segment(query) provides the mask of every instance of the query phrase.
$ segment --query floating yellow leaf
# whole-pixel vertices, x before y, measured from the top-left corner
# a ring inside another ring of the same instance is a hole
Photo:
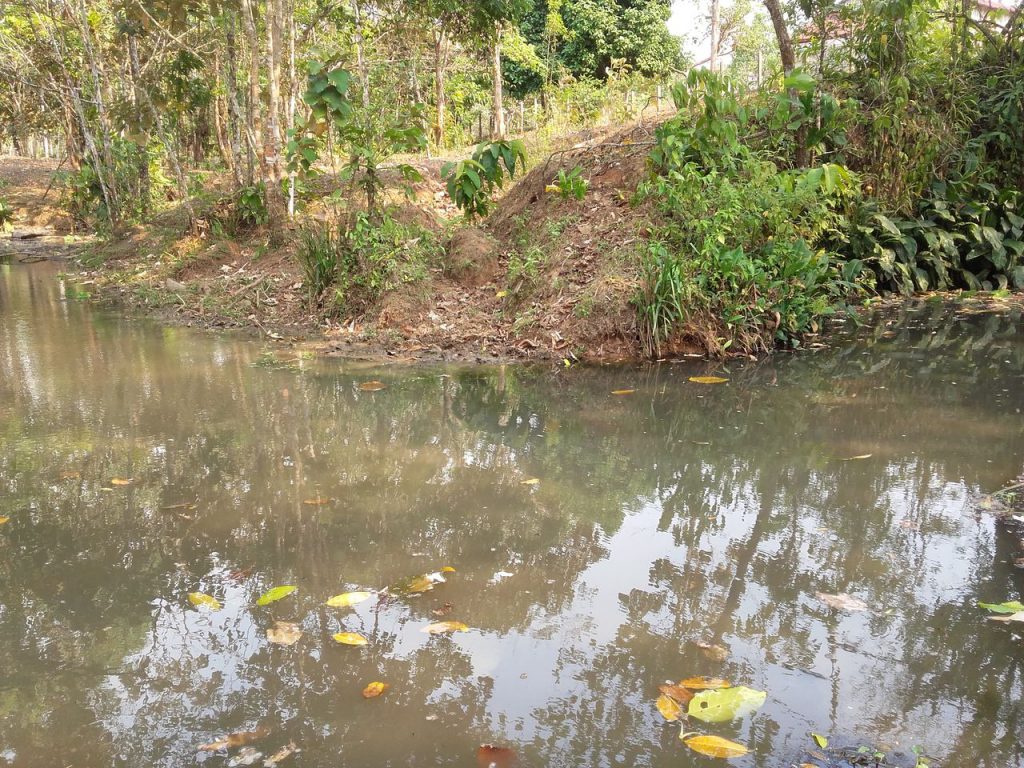
[[[366,392],[373,392],[385,389],[387,385],[380,381],[376,380],[372,380],[359,384],[359,389]]]
[[[288,646],[295,644],[302,637],[303,633],[298,625],[290,622],[280,621],[276,621],[273,626],[266,631],[267,639],[272,643]]]
[[[372,597],[372,593],[363,591],[345,593],[333,596],[326,601],[326,604],[331,607],[349,607],[365,601]]]
[[[322,497],[318,495],[318,496],[303,500],[303,505],[316,506],[320,506],[325,505],[331,503],[335,499]]]
[[[656,701],[657,708],[666,721],[673,722],[677,721],[682,712],[680,704],[672,697],[662,694]]]
[[[680,685],[669,682],[659,686],[659,690],[665,695],[670,697],[681,704],[686,704],[695,696],[694,692]]]
[[[361,695],[365,698],[372,698],[380,696],[389,686],[387,683],[377,681],[369,683],[363,690]]]
[[[820,749],[826,749],[829,742],[827,738],[819,734],[815,733],[811,733],[811,737]]]
[[[10,519],[10,517],[6,516],[0,516],[0,525],[2,525],[8,523]]]
[[[444,573],[455,573],[456,571],[455,567],[449,566],[445,566],[441,568],[441,572]]]
[[[220,602],[215,598],[209,595],[199,592],[193,592],[188,594],[189,601],[196,607],[204,607],[214,611],[221,610],[222,606]]]
[[[269,730],[265,728],[259,728],[253,731],[233,733],[209,743],[201,745],[197,748],[201,751],[216,751],[224,749],[233,749],[263,738],[269,735]]]
[[[708,385],[725,383],[729,380],[726,378],[715,376],[696,376],[692,377],[689,377],[689,382]]]
[[[749,751],[745,746],[718,736],[710,735],[702,735],[694,736],[690,734],[682,734],[680,738],[692,750],[706,756],[718,758],[731,758],[746,755]]]
[[[421,632],[432,634],[442,634],[452,632],[460,632],[469,630],[468,625],[457,621],[446,621],[433,623],[421,628]]]
[[[540,481],[537,477],[524,480],[520,481],[520,484],[527,485],[536,485],[540,483]]]
[[[264,606],[277,601],[297,591],[297,587],[289,585],[275,587],[263,594],[255,603],[259,606]]]
[[[117,478],[113,478],[110,482],[112,486],[126,486],[132,484],[132,479]]]
[[[689,716],[707,722],[717,723],[743,717],[754,712],[764,704],[768,693],[741,686],[737,687],[703,691],[695,695],[689,703],[687,712]]]
[[[623,395],[627,395],[635,393],[636,389],[621,389],[619,390],[613,390],[610,394],[620,396]]]
[[[337,643],[353,646],[363,646],[368,644],[367,639],[358,633],[343,632],[334,634],[333,638]]]
[[[718,678],[700,677],[691,677],[684,680],[680,681],[679,685],[692,690],[714,689],[723,688],[728,688],[732,685],[726,680]]]

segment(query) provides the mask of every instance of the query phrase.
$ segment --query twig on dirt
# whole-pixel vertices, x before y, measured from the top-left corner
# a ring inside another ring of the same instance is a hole
[[[548,158],[543,167],[543,173],[546,177],[548,165],[554,157],[563,155],[574,152],[578,152],[584,154],[598,150],[618,147],[635,146],[639,147],[654,146],[655,142],[652,139],[647,141],[627,141],[611,143],[603,143],[582,147],[573,147],[553,152]]]
[[[229,293],[229,298],[234,298],[255,286],[265,279],[266,275],[261,274],[248,283]]]

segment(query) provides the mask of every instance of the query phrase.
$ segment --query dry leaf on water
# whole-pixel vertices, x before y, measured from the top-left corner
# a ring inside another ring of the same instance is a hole
[[[293,740],[286,745],[279,749],[263,762],[264,768],[275,768],[276,765],[291,755],[302,751],[297,746]]]
[[[692,690],[698,690],[724,688],[728,688],[732,685],[729,681],[719,678],[715,678],[698,676],[685,679],[679,682],[679,685]]]
[[[236,748],[253,742],[266,737],[269,733],[269,729],[263,728],[258,728],[252,731],[232,733],[222,738],[198,747],[199,751],[215,751]]]
[[[209,595],[199,592],[193,592],[188,594],[188,598],[191,604],[199,608],[207,608],[212,611],[218,611],[222,609],[221,603],[215,598]]]
[[[673,698],[667,695],[663,694],[656,701],[657,708],[666,721],[673,722],[677,721],[682,713],[681,705]]]
[[[989,620],[1007,623],[1008,622],[1024,622],[1024,611],[1009,615],[995,616],[988,616]]]
[[[436,584],[445,583],[446,579],[439,571],[434,573],[419,575],[396,583],[387,588],[388,592],[398,595],[420,594],[432,590]]]
[[[0,516],[0,525],[2,525],[8,523],[10,519],[10,517],[6,516]]]
[[[862,460],[870,458],[874,455],[870,453],[866,453],[868,454],[863,454],[845,458],[844,461],[849,461]]]
[[[634,389],[621,389],[617,390],[613,390],[610,394],[619,396],[626,395],[634,394],[636,390]]]
[[[852,612],[859,611],[863,611],[868,609],[868,605],[862,600],[845,593],[831,594],[816,592],[816,598],[830,607],[837,610],[843,610]]]
[[[446,565],[441,568],[441,573],[455,573],[456,569],[452,566]]]
[[[689,382],[708,385],[725,383],[729,380],[726,378],[715,376],[694,376],[689,378]]]
[[[516,754],[513,749],[506,747],[501,747],[490,744],[484,744],[479,747],[477,754],[477,761],[479,768],[505,768],[513,764]]]
[[[345,593],[333,596],[326,601],[326,605],[330,607],[349,607],[365,601],[372,597],[372,592],[358,591]]]
[[[694,751],[706,756],[718,758],[727,758],[745,756],[749,751],[744,745],[713,735],[696,735],[683,733],[680,737],[684,744]]]
[[[681,704],[686,704],[695,696],[694,692],[681,685],[668,681],[664,684],[659,686],[659,691],[665,695],[670,697]]]
[[[368,644],[368,640],[358,633],[345,632],[333,634],[333,639],[340,644],[354,646],[364,646]]]
[[[697,642],[696,645],[701,651],[704,656],[709,659],[714,661],[723,662],[728,659],[729,653],[727,649],[720,645]]]
[[[531,478],[524,480],[520,481],[520,484],[527,485],[536,485],[540,483],[539,478]]]
[[[255,603],[259,606],[264,606],[282,599],[297,591],[297,587],[289,585],[275,587],[264,593]]]
[[[359,389],[365,392],[376,392],[385,389],[387,385],[380,381],[376,380],[372,380],[359,384]]]
[[[380,696],[389,686],[389,684],[379,681],[375,681],[368,684],[362,691],[362,696],[365,698],[372,698]]]
[[[244,747],[242,750],[227,762],[228,768],[236,768],[240,766],[252,766],[263,757],[263,753],[251,747]]]
[[[428,624],[419,631],[430,634],[443,634],[453,632],[461,632],[470,630],[467,624],[456,621],[445,621]]]
[[[288,646],[295,644],[302,637],[303,633],[299,626],[294,623],[283,621],[276,621],[273,626],[266,631],[267,639],[272,643]]]
[[[335,500],[332,498],[327,498],[316,495],[318,496],[303,500],[303,505],[314,506],[320,506],[328,504]]]
[[[111,485],[116,486],[125,486],[129,485],[133,482],[132,479],[117,478],[113,478],[110,482]]]

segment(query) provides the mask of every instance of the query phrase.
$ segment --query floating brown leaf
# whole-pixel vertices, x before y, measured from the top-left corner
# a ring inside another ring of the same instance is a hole
[[[729,688],[732,684],[725,679],[696,676],[680,681],[679,685],[692,690],[714,689],[723,688]]]
[[[987,619],[1005,623],[1012,622],[1024,622],[1024,611],[1008,615],[990,616]]]
[[[681,704],[687,704],[694,696],[694,692],[681,685],[669,682],[659,686],[659,691],[665,695],[670,697]]]
[[[61,472],[59,476],[61,480],[73,479],[77,479],[81,477],[81,473],[78,471],[64,471],[66,472]]]
[[[303,500],[303,505],[314,506],[321,506],[326,505],[334,501],[334,499],[322,497],[318,495],[318,496]]]
[[[725,383],[729,380],[726,378],[715,376],[694,376],[689,378],[689,382],[708,385]]]
[[[663,694],[656,701],[657,708],[666,721],[673,722],[677,721],[682,712],[680,704],[673,698],[667,695]]]
[[[125,486],[129,485],[133,482],[132,479],[116,478],[110,479],[110,484],[114,486]]]
[[[199,746],[199,751],[216,751],[224,749],[233,749],[253,742],[266,737],[269,733],[269,729],[263,728],[257,728],[256,730],[244,732],[238,732],[230,734],[222,738],[206,744]]]
[[[289,743],[278,750],[264,761],[264,768],[275,768],[277,764],[293,754],[297,753],[302,751],[297,746],[294,741],[290,741]]]
[[[457,621],[444,621],[430,624],[420,629],[419,631],[430,634],[443,634],[447,633],[469,631],[468,625]]]
[[[387,385],[380,381],[376,380],[371,380],[359,384],[359,389],[366,392],[373,392],[385,389]]]
[[[438,608],[431,611],[431,614],[437,617],[445,616],[450,614],[453,610],[453,606],[450,602],[446,602]]]
[[[846,461],[851,461],[862,460],[870,458],[874,455],[870,453],[866,453],[868,454],[864,454],[848,457],[842,460]]]
[[[703,655],[707,658],[714,661],[723,662],[729,658],[729,651],[721,645],[696,642],[697,647],[701,649]]]
[[[365,698],[372,698],[377,697],[384,693],[389,686],[389,684],[378,681],[370,682],[363,690],[361,695]]]
[[[272,643],[288,646],[295,644],[302,637],[303,633],[299,625],[290,622],[282,621],[275,621],[274,625],[266,631],[267,639]]]
[[[862,600],[845,593],[831,594],[816,592],[816,598],[830,607],[837,610],[843,610],[852,612],[859,611],[863,611],[868,609],[868,605]]]
[[[610,394],[618,396],[634,394],[637,391],[634,389],[620,389],[618,390],[613,390]]]
[[[484,744],[479,747],[477,754],[477,760],[479,768],[505,768],[513,764],[516,754],[513,749],[506,747],[501,747],[491,744]]]
[[[337,633],[333,635],[333,639],[337,642],[341,644],[353,646],[364,646],[368,644],[368,639],[357,633],[343,632],[345,633]]]
[[[695,735],[683,733],[679,738],[692,750],[706,756],[718,758],[728,758],[742,756],[750,752],[745,746],[715,735]]]
[[[251,747],[243,747],[235,756],[228,760],[227,764],[228,768],[237,768],[240,766],[251,766],[255,764],[262,758],[263,753]]]
[[[9,516],[0,516],[0,526],[9,522],[10,518]]]

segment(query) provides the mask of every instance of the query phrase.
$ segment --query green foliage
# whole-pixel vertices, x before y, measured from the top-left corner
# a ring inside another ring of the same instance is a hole
[[[14,219],[14,209],[2,198],[0,198],[0,232],[6,229]]]
[[[441,170],[449,196],[457,207],[470,218],[486,215],[491,206],[493,193],[504,185],[506,178],[513,179],[518,166],[525,170],[526,158],[522,143],[518,141],[493,141],[481,143],[477,146],[471,158],[454,163],[445,163]]]
[[[557,187],[559,195],[564,199],[572,198],[578,201],[583,201],[589,187],[589,183],[586,179],[582,178],[582,167],[576,166],[568,172],[564,169],[560,169],[555,180],[555,186]]]
[[[270,217],[267,203],[266,186],[261,182],[256,184],[242,188],[237,194],[234,206],[235,217],[238,226],[242,228],[254,228],[264,226],[269,222]]]

